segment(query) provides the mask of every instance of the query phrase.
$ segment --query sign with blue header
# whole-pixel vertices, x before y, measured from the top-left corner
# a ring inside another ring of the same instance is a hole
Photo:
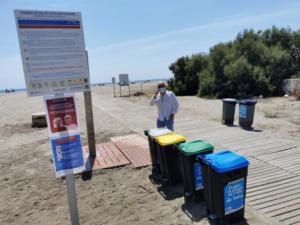
[[[84,170],[84,161],[83,156],[82,147],[79,134],[75,135],[73,135],[64,137],[56,138],[51,139],[51,144],[54,164],[56,176],[57,177],[63,176],[70,173],[77,172],[75,173],[80,172]]]
[[[77,12],[37,11],[39,10],[15,10],[15,17],[23,66],[27,92],[29,96],[42,96],[54,94],[72,93],[90,90],[90,82],[88,65],[84,37],[81,13]]]
[[[228,183],[224,188],[224,210],[225,215],[227,215],[235,212],[241,209],[245,206],[245,178],[244,178]]]
[[[199,190],[203,189],[203,183],[202,172],[200,163],[195,163],[194,166],[194,173],[195,189],[196,191]]]
[[[247,118],[247,106],[245,105],[240,105],[239,117],[244,119]]]

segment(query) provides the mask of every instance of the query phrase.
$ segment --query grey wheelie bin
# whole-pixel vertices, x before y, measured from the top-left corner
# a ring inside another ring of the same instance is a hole
[[[237,101],[236,99],[230,98],[224,98],[226,99],[222,99],[223,103],[222,121],[223,124],[229,125],[233,125],[234,121],[235,109]]]
[[[251,129],[252,127],[253,122],[254,118],[255,106],[257,102],[256,100],[243,100],[239,101],[239,126],[245,129]]]

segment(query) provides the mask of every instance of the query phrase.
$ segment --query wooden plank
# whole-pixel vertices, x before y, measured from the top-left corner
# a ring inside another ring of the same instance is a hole
[[[299,199],[294,199],[289,201],[280,203],[281,204],[276,204],[266,208],[260,209],[261,212],[271,214],[273,212],[279,211],[283,209],[290,209],[288,208],[296,205],[298,208],[300,204],[300,199],[298,198]]]
[[[271,182],[267,184],[261,185],[254,187],[249,187],[247,184],[247,194],[248,192],[250,193],[266,189],[266,188],[270,188],[275,187],[281,184],[289,183],[295,181],[295,176],[291,176],[290,178],[280,180],[276,182]]]
[[[300,189],[300,184],[296,185],[293,185],[288,187],[282,188],[278,190],[269,190],[269,191],[262,194],[257,194],[251,197],[249,196],[247,197],[248,201],[252,201],[257,200],[264,199],[268,197],[276,195],[274,196],[278,197],[276,196],[283,193],[285,193],[299,189]]]
[[[274,154],[269,154],[265,156],[259,156],[256,158],[263,160],[279,159],[283,158],[287,156],[291,156],[289,155],[297,153],[295,154],[299,155],[300,154],[300,150],[299,152],[298,147],[291,145],[286,151],[278,152],[277,152]]]
[[[139,135],[135,134],[131,135],[115,137],[111,138],[111,139],[114,143],[125,156],[132,164],[134,168],[141,167],[151,165],[151,161],[149,149],[147,140]]]
[[[252,203],[248,202],[249,205],[255,207],[253,208],[260,209],[267,208],[271,206],[279,204],[277,205],[279,205],[283,203],[288,202],[295,199],[295,198],[299,198],[300,196],[299,194],[288,194],[290,195],[279,198],[271,200],[272,201],[263,202],[259,204]]]
[[[286,145],[278,146],[274,148],[265,150],[258,153],[256,151],[256,155],[258,159],[260,155],[261,156],[265,156],[265,159],[271,159],[274,154],[275,157],[281,154],[288,154],[290,150],[296,149],[297,147],[293,145],[288,144]],[[287,151],[288,153],[286,153]]]
[[[294,175],[290,174],[284,177],[281,177],[273,179],[271,179],[267,181],[255,182],[247,184],[247,188],[251,189],[254,188],[261,186],[264,186],[272,183],[276,183],[286,179],[292,178],[296,178],[297,176],[298,175]]]
[[[242,154],[251,155],[259,156],[268,155],[276,152],[280,152],[290,148],[293,147],[287,144],[279,143],[273,143],[271,144],[265,145],[258,147],[253,148],[249,148],[247,151],[243,151]],[[241,152],[240,150],[239,152]]]
[[[295,216],[300,215],[300,204],[296,204],[294,205],[289,205],[288,207],[282,208],[278,210],[274,210],[274,211],[267,213],[272,217],[276,217],[276,219],[281,221]]]
[[[247,175],[251,178],[252,177],[257,177],[262,176],[266,174],[273,174],[282,172],[281,173],[284,171],[281,169],[274,169],[273,167],[267,166],[266,167],[262,167],[258,168],[255,170],[249,170],[248,174],[250,175]]]
[[[266,183],[270,180],[278,179],[276,180],[283,178],[287,175],[291,175],[287,172],[283,172],[285,173],[275,174],[277,175],[271,175],[257,178],[256,177],[252,178],[251,177],[247,180],[250,185],[258,183]]]
[[[300,224],[300,216],[294,216],[294,217],[284,220],[284,223],[291,225],[298,224]]]
[[[298,180],[293,180],[289,182],[281,184],[277,184],[277,185],[272,187],[261,189],[263,190],[258,190],[254,192],[250,193],[247,192],[247,198],[258,195],[274,191],[283,189],[284,188],[291,187],[295,185],[299,185],[300,183],[300,179],[296,179]]]
[[[87,170],[91,170],[89,169],[95,170],[100,169],[109,168],[126,165],[130,163],[125,157],[113,143],[104,143],[100,144],[96,144],[96,156],[93,167],[92,169],[90,164]],[[85,160],[87,160],[88,155],[85,149]]]
[[[273,217],[274,217],[279,221],[283,221],[293,217],[298,216],[300,215],[300,208],[298,203],[297,205],[291,206],[283,209],[286,211],[280,211],[280,214],[277,215],[273,213],[274,214],[268,213]]]

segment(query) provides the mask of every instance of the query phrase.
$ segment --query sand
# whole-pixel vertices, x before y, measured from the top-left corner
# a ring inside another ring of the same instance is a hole
[[[66,190],[65,179],[55,178],[50,157],[50,150],[47,128],[31,128],[31,113],[44,111],[42,97],[28,98],[25,93],[0,94],[0,166],[1,170],[0,179],[0,224],[60,224],[70,224]],[[76,184],[79,212],[81,224],[108,224],[112,225],[123,224],[202,224],[212,224],[206,219],[204,204],[196,204],[191,208],[194,221],[184,212],[184,202],[182,197],[178,198],[182,187],[176,186],[166,190],[151,183],[148,177],[151,171],[150,167],[134,169],[129,165],[124,167],[94,171],[91,180],[83,180],[81,176],[76,176]],[[131,116],[124,121],[123,117],[117,118],[109,114],[106,110],[112,100],[112,87],[93,87],[94,116],[96,139],[98,143],[109,141],[110,137],[128,134],[155,126],[155,108],[148,105],[149,97],[154,90],[154,85],[147,84],[142,87],[146,95],[127,98],[117,98],[123,102],[121,106],[126,110],[126,101],[143,107],[144,111],[137,111],[136,116]],[[272,98],[259,100],[255,116],[254,129],[272,133],[274,136],[297,140],[300,130],[299,114],[300,102],[291,97],[289,98]],[[195,97],[179,97],[180,105],[180,113],[176,116],[188,119],[203,118],[218,123],[220,119],[222,103],[218,100],[208,100]],[[87,143],[84,111],[82,94],[76,94],[78,105],[83,145]],[[252,213],[250,208],[245,215],[249,224],[270,224]],[[140,91],[140,84],[131,88],[133,93]],[[168,200],[164,199],[160,193],[168,193]]]

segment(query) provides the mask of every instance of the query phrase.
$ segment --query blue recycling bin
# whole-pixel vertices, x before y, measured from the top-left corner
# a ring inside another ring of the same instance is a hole
[[[228,150],[224,150],[219,152],[205,155],[201,155],[199,156],[202,166],[202,173],[204,181],[204,199],[207,207],[207,211],[210,216],[217,219],[223,224],[241,221],[244,219],[244,213],[246,192],[246,188],[248,169],[249,162],[247,159]]]
[[[245,129],[251,129],[253,122],[254,118],[255,106],[257,102],[256,100],[243,100],[239,101],[239,126]]]

